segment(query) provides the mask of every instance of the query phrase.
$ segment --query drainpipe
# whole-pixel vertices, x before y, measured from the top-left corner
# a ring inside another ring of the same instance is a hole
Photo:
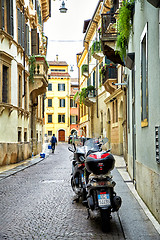
[[[99,118],[98,109],[99,111],[98,104],[98,61],[96,58],[96,100],[97,114],[97,118]],[[97,30],[98,28],[98,23],[96,23],[96,40],[97,42],[98,36],[97,37],[98,34]]]
[[[24,46],[23,55],[23,59],[24,73],[23,75],[24,79],[24,93],[22,97],[25,97],[26,93],[26,89],[25,76],[25,53],[26,39],[25,23],[25,20],[24,23]],[[23,14],[25,14],[25,10],[23,5]]]

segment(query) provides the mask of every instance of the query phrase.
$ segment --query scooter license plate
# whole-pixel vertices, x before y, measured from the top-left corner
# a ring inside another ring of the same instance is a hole
[[[110,198],[109,194],[105,193],[102,193],[98,194],[98,202],[99,206],[110,205]]]

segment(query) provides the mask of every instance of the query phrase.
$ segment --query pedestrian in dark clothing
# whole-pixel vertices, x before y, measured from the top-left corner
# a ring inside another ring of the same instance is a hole
[[[57,140],[54,133],[53,135],[50,142],[51,142],[52,149],[52,153],[54,153],[55,147],[56,142],[57,144]]]

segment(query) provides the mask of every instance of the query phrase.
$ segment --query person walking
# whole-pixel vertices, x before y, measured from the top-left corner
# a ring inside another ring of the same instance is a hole
[[[57,140],[54,133],[53,135],[50,142],[51,142],[52,149],[52,153],[54,153],[55,147],[56,142],[57,144]]]

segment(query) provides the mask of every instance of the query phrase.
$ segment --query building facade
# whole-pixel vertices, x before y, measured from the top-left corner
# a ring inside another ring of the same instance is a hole
[[[86,87],[87,94],[83,102],[80,106],[80,128],[86,137],[106,137],[110,140],[107,146],[112,148],[112,153],[119,155],[123,154],[125,144],[123,136],[124,132],[124,128],[122,124],[125,118],[124,113],[124,92],[121,86],[111,84],[118,84],[122,82],[122,72],[123,70],[120,64],[116,63],[103,53],[104,43],[102,40],[102,29],[107,28],[108,21],[102,22],[102,16],[108,16],[109,9],[112,8],[111,1],[104,1],[106,2],[99,1],[91,20],[84,21],[84,49],[81,55],[78,55],[79,78],[80,84],[80,97],[83,92]],[[110,40],[106,36],[105,45],[107,41],[114,46],[116,41],[115,34],[116,36],[114,25],[111,26],[113,35]],[[81,99],[78,95],[77,99]],[[92,85],[92,90],[90,91]]]
[[[160,223],[160,190],[159,186],[160,180],[160,161],[159,157],[160,145],[160,23],[160,5],[159,1],[144,1],[143,5],[139,1],[135,2],[135,11],[133,17],[133,33],[130,37],[128,45],[127,56],[132,63],[130,68],[126,67],[125,72],[127,74],[128,88],[128,165],[128,171],[135,184],[137,191],[156,218]]]
[[[73,98],[74,98],[74,96],[77,92],[79,89],[78,79],[76,78],[71,78],[70,87],[70,135],[75,135],[80,136],[79,129],[78,117],[79,115],[79,109],[78,105]]]
[[[49,141],[53,133],[56,136],[58,141],[62,142],[67,141],[67,139],[70,133],[70,76],[68,72],[68,66],[66,62],[64,61],[58,61],[58,59],[55,61],[48,61],[49,65],[48,80],[48,89],[46,94],[45,105],[45,136]]]
[[[48,0],[43,1],[5,0],[1,0],[0,3],[0,134],[0,149],[1,153],[0,160],[0,165],[3,165],[17,162],[29,158],[33,153],[34,155],[40,152],[42,147],[43,126],[42,121],[43,117],[42,112],[43,99],[42,94],[46,91],[47,81],[47,74],[48,66],[45,58],[47,47],[47,37],[44,36],[43,31],[43,23],[49,18],[50,8],[50,4]]]

